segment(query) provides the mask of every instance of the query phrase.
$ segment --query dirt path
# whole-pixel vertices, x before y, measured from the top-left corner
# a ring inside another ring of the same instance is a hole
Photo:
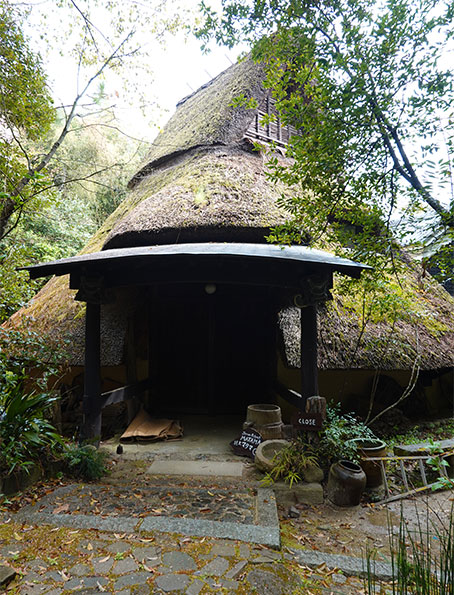
[[[394,532],[398,532],[401,514],[409,529],[419,533],[419,526],[426,527],[426,521],[429,517],[429,524],[434,523],[439,527],[448,521],[454,498],[453,492],[446,492],[432,493],[383,505],[370,505],[347,509],[342,509],[326,503],[315,507],[300,505],[296,507],[300,513],[300,518],[289,519],[287,510],[280,507],[281,530],[290,547],[309,548],[328,553],[338,553],[361,557],[368,551],[377,553],[377,559],[386,559],[390,552],[389,530],[391,526]]]

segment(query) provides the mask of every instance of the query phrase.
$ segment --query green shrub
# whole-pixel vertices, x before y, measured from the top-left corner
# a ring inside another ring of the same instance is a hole
[[[362,422],[357,419],[351,414],[340,414],[340,405],[327,407],[327,414],[323,429],[320,433],[320,441],[317,447],[317,452],[319,460],[321,466],[326,469],[334,462],[344,459],[354,462],[358,462],[358,449],[357,440],[376,440],[377,438],[373,432]]]
[[[54,345],[49,345],[47,341],[37,333],[29,330],[26,324],[19,330],[0,329],[0,473],[9,474],[19,471],[28,471],[37,463],[43,463],[61,447],[61,439],[50,422],[50,410],[57,397],[52,389],[55,383],[65,357],[65,353]]]
[[[17,375],[12,372],[5,374],[0,399],[0,469],[8,474],[21,470],[28,471],[37,462],[45,458],[46,452],[53,451],[61,444],[61,439],[52,424],[45,418],[54,399],[44,392],[36,393],[24,393],[25,374]]]
[[[87,445],[79,446],[73,443],[65,445],[63,456],[63,462],[65,466],[65,472],[69,475],[80,479],[89,480],[97,480],[104,476],[108,471],[106,464],[108,456],[106,452],[97,449],[91,445]]]

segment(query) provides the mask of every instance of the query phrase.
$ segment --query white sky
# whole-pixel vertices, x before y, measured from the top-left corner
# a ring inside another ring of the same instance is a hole
[[[134,39],[135,43],[146,47],[150,56],[146,64],[152,73],[139,74],[140,87],[144,91],[148,105],[142,114],[139,98],[135,98],[132,92],[129,98],[123,84],[129,75],[128,67],[124,68],[119,76],[108,74],[105,81],[106,91],[116,105],[115,113],[130,135],[150,141],[156,136],[159,126],[164,125],[174,110],[177,102],[197,89],[236,61],[241,48],[233,51],[213,45],[211,53],[205,54],[200,50],[200,42],[190,35],[185,35],[181,32],[175,35],[167,34],[164,43],[160,45],[142,26]],[[77,61],[68,54],[72,43],[77,43],[79,33],[76,29],[63,48],[61,36],[58,44],[60,27],[69,27],[65,12],[57,8],[57,0],[31,0],[33,8],[28,21],[27,33],[32,39],[32,47],[40,49],[56,104],[71,104],[76,94],[78,76]],[[167,0],[170,10],[179,11],[182,16],[184,9],[196,16],[199,0]],[[106,13],[100,8],[91,18],[102,33],[108,34],[108,20],[113,14]],[[148,6],[158,5],[162,0],[141,0]],[[79,81],[84,81],[93,71],[88,70],[79,77]],[[44,26],[46,39],[55,41],[46,43],[41,39]],[[90,0],[77,0],[80,7],[86,2],[91,6]],[[210,4],[215,8],[221,0],[210,0]],[[92,93],[97,90],[98,81],[91,88]],[[131,65],[139,63],[135,58],[131,58]],[[133,0],[128,1],[133,5],[142,4]]]

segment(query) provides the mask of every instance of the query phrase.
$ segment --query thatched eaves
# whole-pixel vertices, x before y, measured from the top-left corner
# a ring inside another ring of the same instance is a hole
[[[365,309],[359,295],[352,296],[338,293],[335,286],[333,293],[334,300],[319,308],[319,342],[318,363],[320,369],[410,370],[414,367],[423,370],[435,370],[448,369],[454,367],[454,299],[429,275],[423,277],[421,266],[413,261],[400,276],[401,285],[400,289],[401,307],[386,317],[363,317],[364,311],[368,311],[373,296],[366,296]],[[282,354],[287,367],[300,368],[300,312],[295,308],[288,308],[279,314],[279,326],[283,337]],[[389,280],[388,291],[397,290]]]
[[[277,201],[284,191],[283,187],[269,183],[261,156],[235,147],[218,147],[214,149],[194,149],[177,158],[166,168],[161,167],[153,171],[136,186],[126,201],[130,207],[126,209],[125,215],[113,226],[106,239],[104,249],[144,245],[198,242],[205,241],[263,242],[271,227],[285,223],[286,213],[277,206]]]

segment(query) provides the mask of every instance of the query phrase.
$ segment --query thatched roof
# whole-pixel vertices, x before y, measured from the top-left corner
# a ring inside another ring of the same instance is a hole
[[[158,137],[144,165],[131,182],[131,192],[93,237],[82,252],[89,253],[105,249],[146,245],[197,242],[264,242],[270,227],[286,222],[286,213],[276,205],[280,196],[294,191],[270,183],[262,155],[251,151],[243,136],[255,112],[242,108],[232,108],[231,100],[240,94],[261,100],[265,93],[261,86],[261,69],[248,61],[232,67],[179,104],[176,114]],[[429,277],[424,277],[416,264],[408,263],[401,286],[395,288],[401,306],[395,321],[371,319],[364,332],[361,327],[362,307],[360,296],[334,294],[336,298],[319,311],[319,366],[323,369],[355,368],[410,369],[418,353],[422,369],[443,368],[454,365],[454,299]],[[27,306],[14,315],[8,324],[17,326],[25,316],[33,317],[33,327],[52,341],[63,338],[71,343],[72,364],[83,364],[84,305],[74,301],[75,292],[68,289],[68,277],[59,277],[51,280]],[[102,338],[102,365],[117,365],[124,361],[123,345],[127,312],[133,291],[124,289],[116,303],[103,307]],[[289,366],[299,366],[299,334],[298,311],[290,309],[280,315],[284,358]]]
[[[129,183],[129,187],[133,187],[154,168],[184,152],[196,147],[207,147],[219,145],[236,145],[242,141],[244,134],[256,111],[245,107],[233,107],[233,101],[240,96],[261,103],[266,94],[262,84],[264,76],[263,66],[253,62],[249,57],[239,63],[233,65],[192,94],[180,101],[177,106],[177,111],[154,141],[152,147],[139,171]]]
[[[414,310],[400,315],[396,321],[367,322],[364,331],[358,302],[356,310],[345,306],[342,299],[334,292],[334,302],[319,308],[318,316],[319,324],[318,338],[319,342],[318,363],[320,369],[351,369],[410,370],[415,363],[422,370],[432,370],[450,368],[454,365],[454,301],[448,299],[445,291],[436,282],[428,280],[424,290],[415,292]],[[295,308],[290,308],[280,312],[279,325],[283,337],[282,352],[286,366],[296,368],[300,368],[300,312]],[[425,313],[419,318],[419,309]]]
[[[141,245],[217,241],[262,242],[273,226],[283,224],[287,215],[275,204],[284,188],[272,185],[267,181],[262,158],[259,154],[249,152],[232,146],[207,149],[192,149],[174,160],[164,168],[155,169],[136,186],[123,204],[124,215],[113,225],[105,241],[104,248],[115,248]]]

